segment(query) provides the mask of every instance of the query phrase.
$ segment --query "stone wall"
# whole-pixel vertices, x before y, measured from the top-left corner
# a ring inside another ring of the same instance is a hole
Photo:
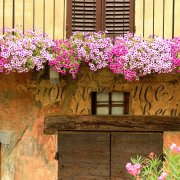
[[[104,70],[96,72],[90,72],[85,66],[79,73],[78,77],[75,81],[70,77],[61,77],[58,84],[51,84],[48,78],[45,78],[44,73],[30,74],[32,73],[22,74],[0,75],[0,139],[2,143],[2,180],[50,180],[57,179],[57,162],[54,158],[57,149],[56,142],[56,136],[50,136],[43,133],[44,116],[48,114],[79,115],[86,115],[91,114],[91,92],[96,91],[127,91],[131,93],[130,98],[130,113],[133,115],[161,115],[180,116],[180,94],[178,93],[180,89],[180,78],[176,75],[156,75],[143,78],[138,82],[126,82],[123,77],[118,75],[114,75],[108,70]],[[173,141],[180,145],[180,132],[165,132],[164,139],[165,145],[169,145]],[[2,139],[6,142],[7,143],[3,143]]]

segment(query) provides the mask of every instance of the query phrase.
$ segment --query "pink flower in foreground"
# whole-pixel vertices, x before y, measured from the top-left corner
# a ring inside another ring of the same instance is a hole
[[[180,151],[180,146],[175,145],[177,144],[172,143],[170,147],[171,150],[175,150],[174,151],[179,153]]]
[[[180,147],[178,147],[177,146],[176,151],[180,153]]]
[[[172,150],[176,148],[176,144],[172,143],[170,147],[171,151]]]
[[[165,173],[164,171],[159,178],[158,176],[158,180],[165,180],[165,179],[167,175],[166,171]]]
[[[127,163],[126,166],[126,168],[131,175],[135,176],[139,174],[140,172],[141,165],[137,163],[138,164],[132,165],[131,163]]]

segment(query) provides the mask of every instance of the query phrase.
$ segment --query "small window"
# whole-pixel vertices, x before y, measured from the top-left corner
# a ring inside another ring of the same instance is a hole
[[[92,114],[101,115],[120,115],[129,114],[129,93],[125,92],[93,92],[92,95]]]

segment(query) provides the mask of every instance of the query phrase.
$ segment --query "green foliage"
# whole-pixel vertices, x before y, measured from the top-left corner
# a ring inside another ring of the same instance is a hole
[[[163,161],[161,156],[158,156],[153,153],[150,153],[147,157],[138,155],[134,158],[131,158],[132,166],[132,168],[136,166],[134,165],[140,164],[141,168],[139,173],[135,174],[135,175],[131,173],[131,171],[126,167],[129,173],[132,175],[130,179],[141,180],[180,180],[180,156],[179,147],[175,147],[177,146],[174,144],[175,146],[167,149],[164,149],[164,155],[165,153],[164,161]]]
[[[168,173],[168,177],[165,179],[170,180],[176,179],[174,180],[180,180],[180,153],[176,152],[174,153],[173,154],[171,150],[167,149],[164,150],[164,151],[166,155],[165,158],[166,161],[164,165],[164,170]]]

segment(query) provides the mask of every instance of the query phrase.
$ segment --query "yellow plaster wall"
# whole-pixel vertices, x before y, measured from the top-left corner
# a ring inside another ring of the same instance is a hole
[[[155,34],[161,36],[162,38],[163,28],[163,0],[154,0],[155,4],[154,9],[154,15],[155,13],[154,20],[154,30]],[[172,36],[172,9],[173,0],[165,0],[165,8],[164,27],[164,34],[165,38],[171,38]],[[145,0],[145,22],[144,20],[145,26],[145,31],[144,34],[146,39],[147,37],[147,36],[153,33],[153,0]],[[136,30],[136,34],[141,35],[143,34],[143,0],[135,0],[135,20]],[[175,36],[180,36],[180,25],[179,21],[180,17],[180,2],[179,0],[175,0]]]
[[[44,15],[43,13],[45,9],[45,32],[49,34],[53,39],[54,36],[54,39],[63,38],[63,34],[65,34],[65,32],[63,32],[63,28],[65,31],[65,18],[64,18],[66,14],[64,8],[66,4],[66,0],[36,0],[37,1],[29,0],[24,0],[24,26],[25,30],[28,29],[32,29],[33,27],[33,5],[34,7],[35,16],[34,21],[34,26],[42,30],[43,30],[43,23]],[[4,11],[4,21],[5,27],[13,28],[12,27],[12,17],[13,1],[11,0],[0,0],[0,29],[2,29],[3,25],[3,4],[5,8]],[[15,9],[14,7],[15,13],[15,18],[14,16],[15,21],[15,25],[22,26],[23,24],[23,0],[15,0]],[[53,33],[53,28],[55,29],[54,34]],[[54,17],[55,14],[55,21],[53,21]],[[54,8],[55,6],[55,10],[54,12]],[[5,4],[2,3],[5,2]],[[34,4],[32,3],[35,2]],[[44,4],[45,1],[45,6]]]
[[[43,30],[43,21],[44,1],[45,3],[45,32],[49,34],[52,38],[54,37],[55,39],[65,37],[65,29],[66,31],[65,22],[66,18],[64,18],[66,15],[66,0],[36,0],[34,5],[35,9],[35,21],[34,23],[35,27],[39,28]],[[155,8],[154,13],[155,13],[154,24],[154,30],[156,35],[162,36],[163,28],[163,0],[154,0],[155,4]],[[153,0],[145,0],[145,29],[144,33],[145,37],[153,33]],[[172,5],[173,0],[165,0],[165,21],[164,28],[165,38],[172,38]],[[143,0],[135,0],[135,16],[136,34],[143,35]],[[25,29],[29,29],[33,27],[33,0],[24,0],[25,4],[24,10],[25,14],[24,15],[24,21]],[[23,25],[23,0],[15,0],[15,25]],[[13,8],[12,0],[5,0],[5,27],[12,27],[12,6]],[[180,25],[179,21],[180,17],[180,0],[175,0],[175,36],[180,36]],[[4,27],[3,26],[3,0],[0,0],[0,28]],[[54,13],[54,6],[55,8],[55,22],[53,21]],[[55,32],[53,36],[53,27],[55,23]]]
[[[44,135],[43,130],[44,115],[48,113],[75,114],[90,114],[91,110],[90,97],[90,92],[94,90],[101,91],[131,91],[131,114],[140,115],[153,115],[157,114],[162,115],[170,115],[179,116],[180,111],[179,100],[179,77],[162,75],[154,81],[154,77],[136,83],[126,83],[120,77],[112,76],[112,73],[108,71],[93,73],[84,68],[79,75],[79,79],[75,81],[70,79],[65,80],[61,79],[59,84],[53,85],[47,80],[33,81],[26,76],[23,80],[17,75],[1,75],[0,80],[0,84],[1,96],[0,100],[1,130],[10,130],[14,132],[14,136],[10,145],[3,148],[3,156],[2,169],[3,179],[14,179],[18,180],[25,179],[52,180],[57,179],[57,163],[54,159],[54,155],[56,151],[56,137]],[[65,33],[65,27],[64,16],[66,12],[64,8],[65,7],[64,0],[35,0],[35,27],[39,28],[43,30],[43,4],[45,1],[45,30],[53,39],[53,31],[54,1],[55,3],[55,30],[54,39],[62,38]],[[155,0],[155,34],[162,36],[162,0]],[[146,0],[145,29],[145,37],[152,33],[152,0]],[[172,0],[166,0],[165,33],[165,37],[171,37],[172,4]],[[33,0],[25,0],[25,29],[33,28],[33,15],[32,11],[33,5]],[[136,0],[136,14],[135,18],[136,26],[136,33],[142,36],[142,4],[143,0]],[[23,0],[15,0],[15,25],[23,25]],[[12,27],[12,0],[5,0],[5,27]],[[166,146],[173,142],[179,143],[180,132],[165,132],[164,141]],[[175,21],[175,36],[180,36],[180,24],[178,21],[180,17],[180,0],[176,0]],[[3,0],[0,0],[0,28],[3,28]]]
[[[161,36],[162,36],[163,28],[163,0],[155,0],[154,3],[155,1],[154,8],[155,7],[154,11],[155,15],[154,20],[154,26],[155,34]],[[146,0],[145,3],[145,37],[153,33],[153,0]],[[174,0],[165,0],[165,22],[164,27],[165,31],[164,32],[165,34],[165,38],[171,38],[172,36],[172,1]],[[134,0],[136,1],[135,12],[135,20],[136,30],[136,34],[141,35],[143,34],[143,0]],[[180,36],[180,22],[179,24],[180,13],[179,8],[180,10],[180,2],[179,0],[175,0],[175,36]]]

